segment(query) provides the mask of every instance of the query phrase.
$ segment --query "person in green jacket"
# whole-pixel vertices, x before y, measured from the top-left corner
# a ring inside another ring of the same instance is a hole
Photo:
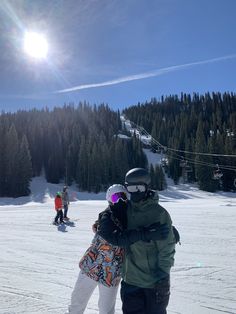
[[[150,175],[146,169],[140,168],[134,168],[127,172],[125,179],[125,185],[130,195],[130,200],[126,209],[127,221],[126,230],[149,228],[153,224],[167,225],[169,231],[167,236],[158,240],[145,241],[141,240],[129,245],[124,245],[123,240],[121,245],[125,247],[125,257],[122,269],[121,296],[123,314],[166,314],[170,295],[170,270],[174,263],[175,245],[176,241],[169,213],[158,203],[158,197],[157,193],[149,188],[151,180]],[[108,225],[106,221],[106,217],[100,222],[99,230],[100,234],[109,242],[119,246],[119,232],[110,233],[105,230]]]

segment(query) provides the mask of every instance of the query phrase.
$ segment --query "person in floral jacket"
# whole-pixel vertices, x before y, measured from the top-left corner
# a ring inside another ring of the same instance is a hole
[[[80,314],[84,313],[88,302],[94,290],[98,285],[99,293],[99,298],[98,305],[100,314],[115,314],[115,307],[117,292],[121,277],[121,266],[123,262],[124,250],[118,246],[114,246],[110,244],[100,236],[97,233],[98,219],[93,226],[93,230],[95,235],[90,246],[86,251],[79,263],[80,271],[71,298],[71,303],[69,307],[69,314]],[[123,197],[124,198],[123,202],[126,202],[128,198],[128,194],[124,186],[119,187],[120,192],[124,192]],[[109,204],[110,200],[108,200]]]

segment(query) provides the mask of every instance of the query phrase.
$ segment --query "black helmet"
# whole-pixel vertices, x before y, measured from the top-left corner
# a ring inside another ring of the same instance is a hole
[[[144,184],[147,186],[151,183],[151,179],[150,175],[146,169],[142,168],[134,168],[130,170],[126,173],[125,180],[125,185],[131,185]]]

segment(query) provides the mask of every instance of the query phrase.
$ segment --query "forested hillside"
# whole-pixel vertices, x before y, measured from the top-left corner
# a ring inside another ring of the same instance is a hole
[[[81,103],[77,106],[70,105],[60,108],[24,111],[9,113],[2,112],[0,116],[0,196],[11,196],[15,197],[29,194],[30,182],[33,176],[44,175],[48,182],[55,183],[63,182],[70,185],[74,181],[80,190],[98,192],[106,189],[111,183],[122,183],[127,170],[136,166],[147,167],[147,160],[142,150],[142,145],[135,135],[130,139],[123,139],[117,136],[122,129],[119,111],[112,111],[107,105],[91,106],[86,103]],[[209,191],[224,190],[235,190],[236,176],[236,95],[231,93],[208,93],[204,95],[196,94],[164,97],[159,101],[153,99],[149,102],[128,108],[123,112],[127,118],[146,129],[155,140],[152,144],[152,150],[162,152],[166,158],[163,162],[163,166],[166,172],[177,184],[181,178],[185,182],[198,182],[200,189]],[[150,167],[152,178],[153,186],[160,190],[166,187],[160,167]]]
[[[174,180],[176,184],[182,176],[185,181],[198,181],[200,189],[211,191],[215,191],[219,189],[227,191],[235,189],[236,179],[236,94],[230,93],[226,93],[222,94],[218,93],[206,93],[205,95],[193,94],[194,95],[184,94],[177,96],[162,97],[160,101],[153,99],[149,102],[137,105],[124,110],[125,116],[132,121],[147,130],[156,141],[152,143],[153,149],[166,153],[167,158],[164,162],[164,166],[166,171]]]
[[[105,189],[112,183],[122,183],[127,170],[135,166],[147,166],[147,161],[139,141],[135,138],[129,140],[119,138],[117,135],[121,127],[119,112],[112,111],[107,105],[91,106],[85,103],[81,103],[76,107],[72,105],[61,108],[56,108],[51,111],[47,109],[42,110],[20,111],[13,113],[0,113],[0,196],[11,196],[15,197],[29,194],[30,179],[34,176],[45,175],[48,182],[55,183],[64,182],[70,185],[74,180],[80,190],[99,192]]]

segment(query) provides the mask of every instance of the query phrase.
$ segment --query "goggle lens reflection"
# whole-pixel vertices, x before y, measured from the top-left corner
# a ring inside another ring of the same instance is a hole
[[[112,203],[116,203],[121,199],[125,201],[127,200],[127,198],[126,193],[122,192],[116,192],[118,193],[114,193],[111,197],[111,199]]]
[[[131,193],[141,192],[145,192],[146,190],[146,186],[144,185],[127,185],[126,187],[128,192]]]

